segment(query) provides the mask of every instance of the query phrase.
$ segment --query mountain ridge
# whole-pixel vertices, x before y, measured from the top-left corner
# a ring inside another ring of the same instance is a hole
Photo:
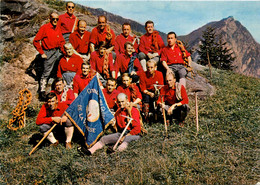
[[[197,51],[196,51],[199,47],[199,43],[202,36],[202,32],[209,26],[215,28],[216,34],[222,35],[224,42],[227,42],[227,47],[232,49],[236,58],[233,64],[235,72],[249,76],[260,78],[260,44],[257,42],[255,40],[251,34],[239,21],[235,20],[233,16],[228,17],[223,19],[219,21],[214,21],[207,24],[197,29],[186,35],[177,37],[182,41],[187,42],[194,52],[193,51],[192,57],[195,62],[197,61],[199,57]]]

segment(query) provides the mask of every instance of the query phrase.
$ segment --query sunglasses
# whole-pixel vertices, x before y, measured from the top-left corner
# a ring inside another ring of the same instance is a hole
[[[66,7],[74,9],[74,6],[68,6]]]
[[[52,20],[57,20],[58,22],[59,18],[52,18]]]

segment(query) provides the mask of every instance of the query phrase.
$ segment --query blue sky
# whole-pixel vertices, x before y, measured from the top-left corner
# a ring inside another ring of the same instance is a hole
[[[77,0],[73,2],[95,8],[101,8],[107,11],[136,21],[143,24],[148,20],[153,20],[155,24],[156,29],[166,33],[170,31],[175,31],[179,35],[185,35],[202,26],[210,22],[220,20],[232,16],[248,29],[258,43],[260,43],[260,1],[189,1],[158,1],[153,0],[139,1],[113,0],[101,1]]]

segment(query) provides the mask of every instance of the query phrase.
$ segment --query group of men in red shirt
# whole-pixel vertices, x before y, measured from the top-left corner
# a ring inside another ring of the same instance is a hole
[[[108,24],[106,16],[98,16],[98,25],[90,32],[86,31],[87,24],[85,20],[80,20],[74,15],[75,5],[73,2],[66,2],[66,8],[67,12],[59,16],[57,13],[50,13],[50,22],[42,26],[34,39],[33,43],[44,61],[44,68],[39,85],[39,95],[41,99],[45,99],[46,103],[42,108],[37,119],[37,125],[45,125],[43,117],[51,117],[62,116],[61,112],[73,101],[88,84],[96,73],[99,73],[104,82],[104,87],[103,92],[109,107],[113,112],[127,110],[131,107],[142,112],[144,120],[149,122],[149,118],[154,119],[154,114],[158,108],[167,110],[167,120],[177,119],[178,123],[182,125],[189,109],[188,104],[188,99],[185,87],[186,86],[185,77],[187,73],[184,64],[184,59],[183,52],[177,44],[176,34],[170,31],[167,36],[168,45],[166,47],[158,31],[154,31],[154,23],[148,20],[145,24],[146,33],[139,38],[131,35],[131,25],[125,22],[122,26],[122,33],[117,36]],[[57,78],[53,84],[52,95],[48,94],[46,100],[46,85],[54,70]],[[51,119],[55,122],[66,122],[66,127],[70,128],[71,126],[68,120],[62,117],[59,119]],[[157,70],[157,65],[161,63],[167,73],[164,74]],[[191,62],[190,54],[185,49],[185,56],[188,62]],[[71,131],[67,142],[70,149],[71,144]],[[49,139],[53,144],[58,142],[52,138]],[[120,106],[120,101],[125,101],[124,106]],[[51,105],[51,101],[58,104],[54,106]],[[57,108],[60,114],[55,114]],[[47,124],[52,123],[49,118]],[[179,82],[180,83],[176,83],[176,76]],[[42,131],[46,132],[45,126]],[[64,105],[59,105],[62,101]],[[135,135],[140,133],[138,130]],[[130,112],[127,116],[131,116]]]

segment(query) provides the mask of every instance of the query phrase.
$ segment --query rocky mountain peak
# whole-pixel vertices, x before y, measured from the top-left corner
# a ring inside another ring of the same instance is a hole
[[[207,24],[185,36],[181,36],[178,38],[188,43],[191,48],[195,51],[192,56],[194,61],[197,61],[199,56],[196,51],[199,47],[199,42],[202,37],[202,32],[209,26],[215,28],[216,34],[221,35],[224,42],[227,42],[227,47],[232,49],[236,58],[233,64],[235,71],[244,75],[256,77],[260,78],[260,45],[255,41],[253,37],[247,29],[238,21],[232,16],[223,19],[219,21],[215,21]]]

